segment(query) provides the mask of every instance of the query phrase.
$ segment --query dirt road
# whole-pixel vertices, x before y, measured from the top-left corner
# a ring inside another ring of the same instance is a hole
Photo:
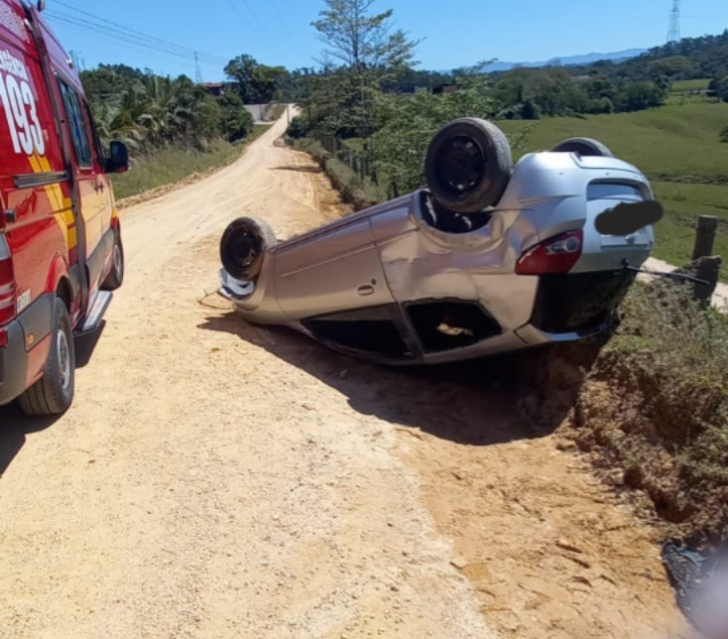
[[[39,424],[22,419],[13,409],[0,409],[0,601],[0,636],[17,638],[284,638],[403,637],[472,638],[667,637],[675,614],[650,534],[591,479],[574,455],[559,451],[550,433],[559,421],[537,428],[519,416],[518,406],[527,399],[493,364],[446,371],[388,371],[350,361],[290,333],[247,326],[216,296],[197,301],[216,288],[217,240],[228,220],[243,213],[266,218],[282,238],[340,214],[342,206],[308,157],[275,144],[285,125],[280,121],[237,162],[205,180],[124,212],[123,223],[128,262],[127,280],[108,313],[106,327],[89,361],[79,370],[77,402],[64,418]],[[94,344],[82,344],[85,356]]]

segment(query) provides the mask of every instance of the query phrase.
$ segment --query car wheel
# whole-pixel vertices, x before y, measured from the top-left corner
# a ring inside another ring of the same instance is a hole
[[[234,278],[243,281],[253,281],[261,271],[265,251],[276,244],[276,238],[271,228],[266,222],[253,218],[238,218],[229,224],[224,233],[220,243],[220,258],[226,272]]]
[[[63,301],[57,297],[54,302],[54,310],[50,350],[43,373],[43,377],[19,398],[20,409],[27,415],[33,417],[59,415],[65,413],[71,405],[75,390],[75,353],[72,329],[67,309]]]
[[[428,147],[425,165],[425,175],[428,187],[433,196],[443,207],[456,213],[471,214],[480,212],[499,201],[509,181],[513,167],[511,149],[507,138],[497,126],[485,120],[474,118],[460,118],[443,127],[436,135]]]
[[[552,152],[575,153],[584,157],[615,157],[611,150],[604,144],[596,140],[589,138],[582,138],[576,137],[565,140],[552,149]]]
[[[125,270],[125,258],[121,238],[117,230],[115,233],[115,239],[113,249],[113,257],[112,268],[101,288],[107,291],[112,291],[121,287],[123,282]]]

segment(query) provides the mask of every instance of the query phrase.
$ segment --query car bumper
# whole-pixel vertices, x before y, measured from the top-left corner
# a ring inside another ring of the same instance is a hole
[[[19,321],[14,321],[3,329],[7,335],[7,345],[0,348],[0,406],[10,403],[24,391],[27,378],[29,359],[28,354],[25,349],[25,342],[23,329]]]

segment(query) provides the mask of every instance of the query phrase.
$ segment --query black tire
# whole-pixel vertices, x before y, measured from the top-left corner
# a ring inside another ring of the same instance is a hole
[[[61,415],[66,412],[72,403],[75,391],[75,354],[73,336],[70,320],[66,306],[61,299],[56,298],[54,302],[51,346],[42,377],[37,383],[20,396],[19,403],[21,410],[27,415],[33,417]]]
[[[113,253],[112,269],[101,286],[102,290],[109,291],[113,291],[119,289],[123,283],[125,271],[125,259],[122,241],[118,229],[115,234]]]
[[[565,140],[552,149],[552,152],[575,153],[584,157],[608,157],[613,158],[615,157],[611,150],[604,144],[596,140],[589,138],[584,138],[576,137]]]
[[[436,135],[428,147],[425,165],[425,175],[428,186],[434,198],[445,208],[451,211],[464,214],[474,214],[496,204],[501,198],[511,176],[513,165],[511,149],[507,138],[497,126],[485,120],[474,118],[460,118],[443,127]]]
[[[252,281],[259,275],[262,265],[265,252],[276,244],[276,238],[271,228],[266,222],[253,218],[238,218],[229,224],[222,237],[220,244],[220,256],[223,266],[229,275],[241,281]]]

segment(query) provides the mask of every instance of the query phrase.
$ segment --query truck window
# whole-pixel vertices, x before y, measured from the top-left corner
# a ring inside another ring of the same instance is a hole
[[[62,95],[71,133],[78,163],[84,167],[92,167],[92,152],[85,125],[81,105],[78,97],[75,91],[68,86],[63,80],[59,81]]]
[[[85,99],[83,104],[89,124],[89,128],[91,132],[93,146],[99,165],[103,167],[106,155],[105,155],[98,133],[97,125],[90,107]]]

